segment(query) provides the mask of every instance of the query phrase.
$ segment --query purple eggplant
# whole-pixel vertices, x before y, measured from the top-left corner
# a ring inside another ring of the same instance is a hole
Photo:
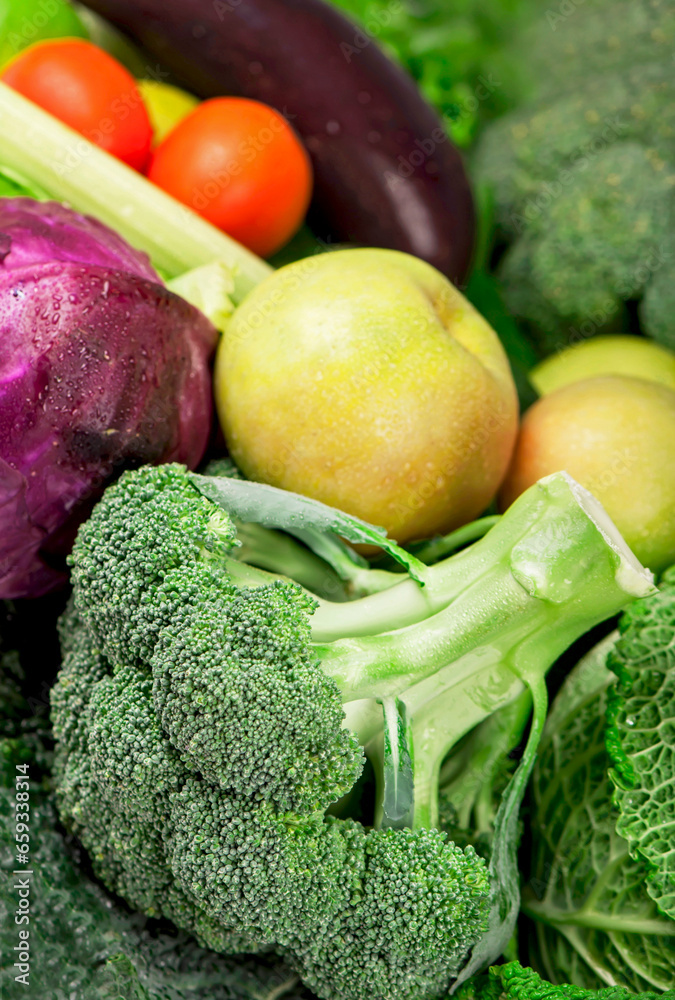
[[[461,157],[448,139],[441,120],[422,97],[414,81],[343,15],[320,0],[88,0],[87,4],[130,35],[174,73],[177,80],[203,98],[233,93],[266,102],[284,113],[307,145],[315,170],[315,196],[311,221],[316,232],[329,241],[385,247],[411,253],[425,259],[459,284],[465,276],[470,262],[474,233],[474,205]]]

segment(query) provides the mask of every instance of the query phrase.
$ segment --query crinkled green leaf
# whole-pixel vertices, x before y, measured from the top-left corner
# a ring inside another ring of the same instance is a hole
[[[614,678],[604,664],[614,640],[614,635],[590,653],[569,676],[554,703],[542,739],[532,781],[532,859],[530,875],[523,892],[523,910],[535,923],[527,957],[537,970],[555,983],[572,983],[589,991],[616,984],[632,992],[668,989],[675,981],[675,923],[661,914],[645,889],[647,869],[644,861],[632,859],[626,842],[615,829],[619,816],[612,802],[613,788],[608,776],[609,758],[604,742],[606,693]]]
[[[620,627],[621,637],[608,659],[608,665],[620,679],[610,697],[608,712],[607,747],[612,759],[611,777],[616,786],[615,802],[620,814],[616,829],[627,840],[632,857],[644,859],[649,869],[647,889],[661,911],[675,920],[675,572],[671,570],[665,577],[659,594],[637,602],[624,614]]]
[[[554,985],[545,981],[532,969],[522,967],[519,962],[513,962],[500,966],[491,968],[486,975],[478,977],[463,988],[459,995],[460,1000],[659,1000],[675,1000],[675,989],[664,993],[644,992],[636,996],[634,992],[619,986],[604,988],[597,991],[568,984]]]

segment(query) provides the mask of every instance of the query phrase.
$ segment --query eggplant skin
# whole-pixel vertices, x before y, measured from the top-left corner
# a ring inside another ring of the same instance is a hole
[[[169,69],[182,84],[203,98],[233,93],[266,102],[285,114],[308,148],[315,172],[315,194],[312,212],[313,229],[328,242],[384,247],[411,253],[427,261],[460,285],[470,265],[475,225],[472,195],[460,153],[453,147],[436,112],[423,99],[414,81],[343,15],[321,0],[85,0],[86,4],[122,29]]]

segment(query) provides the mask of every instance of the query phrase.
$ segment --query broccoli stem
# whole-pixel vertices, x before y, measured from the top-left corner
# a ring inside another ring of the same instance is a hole
[[[443,762],[439,775],[439,791],[442,798],[454,807],[458,826],[475,836],[490,832],[494,821],[495,805],[494,782],[510,752],[519,744],[531,713],[532,701],[529,690],[524,690],[522,694],[487,719],[469,735],[460,748]]]
[[[432,564],[483,537],[493,527],[500,521],[500,515],[490,515],[469,523],[444,536],[434,538],[418,546],[410,547],[412,551],[419,560],[428,564]]]
[[[401,582],[403,578],[401,572],[393,572],[370,567],[369,563],[353,549],[335,535],[311,529],[299,529],[294,534],[335,570],[341,580],[345,583],[348,596],[353,599],[384,591]]]
[[[621,610],[631,598],[653,592],[652,577],[634,557],[598,502],[563,472],[541,481],[520,497],[479,542],[431,568],[424,589],[408,578],[383,592],[342,604],[321,600],[312,623],[313,648],[325,673],[337,683],[345,707],[346,725],[358,735],[374,765],[378,788],[376,823],[382,822],[386,784],[382,771],[385,757],[382,701],[399,698],[406,717],[414,784],[413,827],[437,827],[440,765],[461,738],[509,704],[520,732],[525,723],[525,691],[541,700],[545,674],[564,649],[592,627]],[[285,557],[285,568],[293,573],[293,557],[299,549],[304,569],[317,557],[273,531],[278,549],[268,560],[268,566]],[[234,580],[254,586],[271,579],[268,573],[228,558]],[[323,575],[329,571],[318,558]]]
[[[589,629],[622,609],[633,596],[644,596],[654,590],[651,575],[641,567],[599,504],[563,472],[545,479],[522,496],[483,540],[447,563],[462,563],[465,586],[445,608],[422,622],[381,635],[347,639],[316,647],[325,671],[338,683],[344,703],[356,702],[346,719],[374,759],[381,758],[382,720],[365,698],[397,697],[404,703],[411,730],[414,777],[414,826],[437,826],[439,773],[444,758],[465,734],[530,688],[538,713],[545,693],[544,676],[561,653]],[[432,591],[443,573],[449,580],[448,566],[441,564],[428,586]]]
[[[339,602],[347,599],[347,593],[343,582],[333,568],[322,559],[284,533],[252,523],[236,522],[237,536],[242,545],[232,552],[235,559],[285,578],[290,578],[315,595]]]
[[[401,573],[370,567],[367,562],[337,538],[309,529],[296,534],[307,546],[299,544],[287,534],[257,524],[237,522],[237,536],[242,545],[233,552],[234,558],[285,579],[291,579],[319,598],[319,606],[313,620],[313,636],[317,642],[333,641],[346,636],[377,634],[390,626],[393,619],[391,602],[384,598],[366,603],[359,603],[363,598],[396,588],[396,601],[403,617],[397,618],[397,627],[423,620],[449,602],[451,581],[458,593],[464,580],[462,567],[457,563],[447,567],[450,572],[439,573],[433,594]],[[432,561],[484,536],[501,518],[496,515],[475,521],[446,536],[425,544],[422,550],[423,561]],[[350,609],[340,613],[334,604],[351,601]]]
[[[342,632],[350,638],[314,644],[326,672],[337,682],[345,702],[362,698],[401,695],[408,687],[472,652],[494,646],[502,652],[511,652],[519,642],[536,643],[543,627],[558,655],[581,633],[620,610],[632,596],[648,593],[652,577],[637,561],[598,502],[563,472],[546,478],[524,493],[486,536],[469,549],[430,568],[428,583],[420,592],[432,613],[410,625],[405,622],[407,602],[412,593],[407,581],[385,592],[330,609],[343,626],[351,623],[366,627],[364,616],[372,613],[382,634]],[[384,601],[389,609],[385,622],[376,620],[384,615]],[[322,636],[328,627],[325,614],[321,624]]]
[[[413,827],[438,827],[440,767],[446,756],[459,740],[492,714],[522,695],[524,688],[522,680],[505,665],[499,649],[495,648],[486,656],[470,656],[461,669],[457,662],[441,671],[429,681],[410,689],[402,698],[411,718],[414,778],[414,806]]]
[[[234,558],[272,573],[281,578],[290,578],[318,597],[330,603],[320,604],[329,615],[332,610],[332,603],[355,599],[387,590],[407,579],[402,573],[372,568],[355,553],[351,554],[345,544],[320,532],[307,530],[297,534],[302,539],[307,538],[310,548],[300,544],[287,534],[258,524],[237,522],[237,536],[242,545],[233,552]]]

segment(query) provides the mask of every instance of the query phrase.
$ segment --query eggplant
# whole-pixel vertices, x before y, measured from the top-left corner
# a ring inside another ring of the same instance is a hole
[[[312,158],[315,175],[315,194],[310,220],[315,232],[329,242],[385,247],[407,252],[426,260],[458,284],[464,280],[470,263],[475,225],[473,201],[462,159],[447,137],[442,121],[421,95],[414,81],[349,20],[322,0],[85,0],[88,6],[120,28],[171,71],[177,81],[201,97],[235,94],[269,103],[285,115],[302,138]]]

